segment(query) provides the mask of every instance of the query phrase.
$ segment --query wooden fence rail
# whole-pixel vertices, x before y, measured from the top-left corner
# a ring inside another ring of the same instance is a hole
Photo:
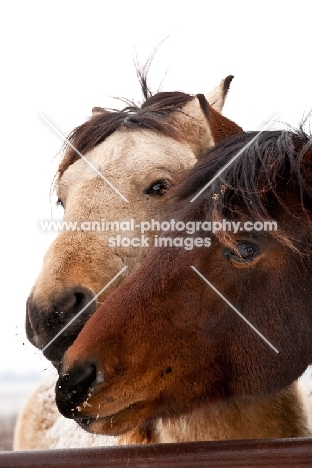
[[[27,468],[109,468],[216,468],[237,467],[241,468],[258,467],[312,467],[312,439],[275,439],[277,440],[208,442],[177,444],[139,445],[134,446],[59,450],[24,452],[0,452],[0,468],[10,467]]]

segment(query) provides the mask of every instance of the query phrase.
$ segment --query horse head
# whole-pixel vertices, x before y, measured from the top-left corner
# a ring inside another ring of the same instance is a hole
[[[65,354],[56,388],[56,402],[62,414],[75,419],[85,430],[108,434],[120,434],[158,418],[176,418],[208,404],[241,397],[252,398],[277,393],[299,377],[311,362],[312,352],[311,276],[312,268],[311,155],[311,139],[302,131],[296,132],[288,131],[244,132],[231,126],[229,134],[203,156],[176,188],[175,197],[166,218],[176,228],[169,234],[165,230],[135,273],[109,296],[86,324],[73,344]]]

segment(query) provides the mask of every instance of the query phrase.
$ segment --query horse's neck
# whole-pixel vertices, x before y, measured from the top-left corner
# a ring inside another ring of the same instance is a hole
[[[189,415],[180,418],[175,421],[166,420],[157,422],[157,431],[159,435],[159,442],[181,442],[189,440],[197,441],[202,440],[254,439],[269,438],[303,437],[310,435],[307,426],[306,418],[298,392],[296,382],[277,394],[257,399],[244,399],[208,405],[194,411]]]
[[[302,437],[309,436],[306,413],[303,409],[302,397],[298,393],[297,382],[276,394],[262,398],[233,400],[229,402],[222,402],[208,405],[194,411],[188,415],[174,419],[156,420],[153,428],[149,427],[145,430],[136,430],[121,437],[120,443],[156,443],[217,440],[277,438]]]

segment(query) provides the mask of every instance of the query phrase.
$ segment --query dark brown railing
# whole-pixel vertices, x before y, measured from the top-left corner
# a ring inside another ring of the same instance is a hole
[[[37,468],[133,468],[221,468],[232,467],[242,468],[257,467],[312,467],[312,439],[275,439],[277,440],[208,442],[176,444],[142,445],[80,449],[59,450],[24,452],[0,452],[0,467]]]

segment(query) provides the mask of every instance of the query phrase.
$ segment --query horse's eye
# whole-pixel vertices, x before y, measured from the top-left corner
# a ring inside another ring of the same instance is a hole
[[[159,180],[150,185],[150,187],[144,190],[145,195],[146,194],[162,196],[166,193],[169,187],[169,183],[165,180]]]
[[[232,259],[238,262],[247,262],[251,261],[260,254],[257,245],[254,244],[250,242],[244,241],[242,241],[237,243],[236,247],[237,251],[233,250],[234,249],[227,248],[223,251],[224,256]]]
[[[57,207],[60,206],[63,208],[64,208],[64,205],[61,199],[59,197],[56,202],[56,205]]]

